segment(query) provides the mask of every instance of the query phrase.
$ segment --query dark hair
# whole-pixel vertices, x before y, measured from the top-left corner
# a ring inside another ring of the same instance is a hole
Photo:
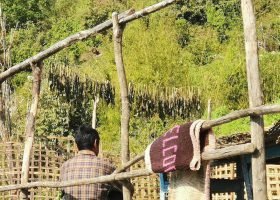
[[[97,144],[99,144],[100,137],[99,136],[98,132],[90,126],[86,125],[83,125],[79,127],[76,132],[75,139],[76,145],[77,143],[78,150],[92,150],[94,145],[94,143],[97,139]]]

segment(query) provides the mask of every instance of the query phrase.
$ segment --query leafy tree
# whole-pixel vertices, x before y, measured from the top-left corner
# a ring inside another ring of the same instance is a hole
[[[26,23],[37,23],[42,20],[47,19],[47,18],[51,13],[51,9],[53,4],[55,0],[30,0],[26,1],[18,0],[3,0],[1,1],[3,9],[7,17],[8,25],[8,26],[12,28],[16,26],[17,23],[21,27],[25,27]]]

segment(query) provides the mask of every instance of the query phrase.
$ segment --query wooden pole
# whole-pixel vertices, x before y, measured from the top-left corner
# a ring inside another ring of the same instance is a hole
[[[244,117],[261,115],[268,114],[276,113],[280,113],[280,105],[276,105],[278,104],[274,105],[271,105],[254,107],[246,109],[235,111],[217,119],[206,121],[202,126],[203,129],[208,129],[212,127],[227,123]]]
[[[241,5],[243,20],[244,32],[245,40],[246,62],[246,66],[248,85],[249,100],[249,104],[250,108],[263,105],[263,96],[261,88],[259,68],[258,57],[257,41],[256,30],[256,23],[252,1],[250,0],[241,0]],[[267,199],[266,169],[265,153],[264,140],[264,126],[263,117],[259,115],[249,117],[251,118],[251,139],[252,143],[256,146],[257,150],[252,156],[252,172],[253,192],[253,196],[254,200],[262,200]]]
[[[143,153],[139,155],[134,158],[128,162],[122,165],[123,166],[119,168],[114,171],[114,173],[119,173],[126,170],[127,168],[131,167],[131,166],[139,161],[144,159],[144,153]]]
[[[219,149],[209,150],[204,152],[203,151],[201,156],[202,160],[210,160],[221,159],[241,155],[253,153],[256,149],[254,145],[250,143],[245,143],[247,144],[243,144],[231,146]]]
[[[32,68],[33,79],[32,94],[32,102],[30,110],[28,114],[25,132],[26,135],[25,142],[24,152],[22,164],[21,179],[21,184],[26,184],[28,181],[30,160],[33,142],[34,138],[35,126],[35,119],[36,117],[39,98],[40,90],[42,68],[42,64],[41,62],[39,63],[34,64],[36,65],[31,64]],[[21,199],[28,199],[28,190],[26,189],[22,189],[21,194]]]
[[[128,95],[128,89],[126,75],[123,61],[122,50],[122,41],[123,31],[124,27],[121,27],[119,23],[118,15],[115,11],[112,15],[113,29],[113,33],[114,49],[115,59],[118,75],[120,87],[121,97],[122,106],[121,119],[121,156],[122,164],[124,164],[129,161],[130,157],[129,148],[129,127],[130,113]],[[123,186],[123,196],[124,200],[130,200],[131,198],[131,193],[129,189],[124,185]]]

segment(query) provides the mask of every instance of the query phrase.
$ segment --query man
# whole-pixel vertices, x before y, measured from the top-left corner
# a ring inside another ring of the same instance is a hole
[[[60,177],[61,181],[78,180],[96,177],[111,174],[115,169],[113,165],[109,162],[101,158],[97,157],[99,152],[99,143],[100,139],[97,131],[89,126],[82,126],[78,128],[75,138],[75,141],[77,145],[79,151],[77,155],[73,158],[67,161],[62,165]],[[113,187],[108,184],[101,183],[99,184],[81,185],[79,186],[67,187],[63,189],[63,198],[66,200],[103,200],[107,199],[110,190],[114,190]]]

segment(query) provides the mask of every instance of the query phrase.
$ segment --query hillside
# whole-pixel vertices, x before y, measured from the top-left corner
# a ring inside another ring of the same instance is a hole
[[[209,98],[213,104],[213,112],[212,117],[216,118],[234,110],[248,107],[243,30],[240,7],[240,2],[236,0],[216,0],[182,1],[151,15],[135,21],[126,26],[124,34],[124,61],[128,80],[138,88],[145,88],[150,91],[159,88],[174,88],[183,89],[192,88],[199,93],[201,112],[199,117],[206,117],[206,105]],[[113,11],[121,12],[131,8],[140,9],[158,2],[153,0],[131,1],[87,0],[31,0],[27,2],[3,0],[2,8],[7,20],[7,41],[8,45],[13,35],[13,43],[8,67],[20,62],[70,35],[82,30],[90,28],[111,17]],[[83,79],[87,78],[93,81],[101,81],[109,80],[116,89],[116,93],[119,94],[116,69],[114,61],[112,37],[110,30],[74,45],[49,58],[45,63],[45,75],[37,129],[39,135],[68,135],[73,133],[73,128],[69,128],[70,115],[82,119],[78,123],[91,122],[91,105],[81,105],[81,109],[73,111],[71,105],[61,96],[58,102],[49,87],[47,79],[50,66],[55,65],[68,66]],[[280,86],[280,19],[279,11],[280,7],[278,0],[255,0],[255,9],[257,20],[257,26],[260,62],[265,103],[280,103]],[[132,151],[136,152],[144,148],[146,144],[173,124],[182,122],[189,119],[178,117],[170,117],[163,119],[157,113],[146,118],[135,116],[131,118]],[[30,75],[30,71],[26,71],[11,79],[12,96],[14,100],[11,106],[11,128],[14,135],[22,135],[25,124],[26,109],[30,100],[30,88],[31,82],[26,78]],[[104,148],[109,148],[113,142],[115,150],[119,149],[119,97],[116,95],[116,106],[109,106],[101,102],[98,111],[98,127],[105,142]],[[220,127],[215,130],[218,134],[227,134],[243,131],[248,129],[249,120],[240,120]],[[280,115],[272,115],[266,118],[266,126],[279,119]]]

